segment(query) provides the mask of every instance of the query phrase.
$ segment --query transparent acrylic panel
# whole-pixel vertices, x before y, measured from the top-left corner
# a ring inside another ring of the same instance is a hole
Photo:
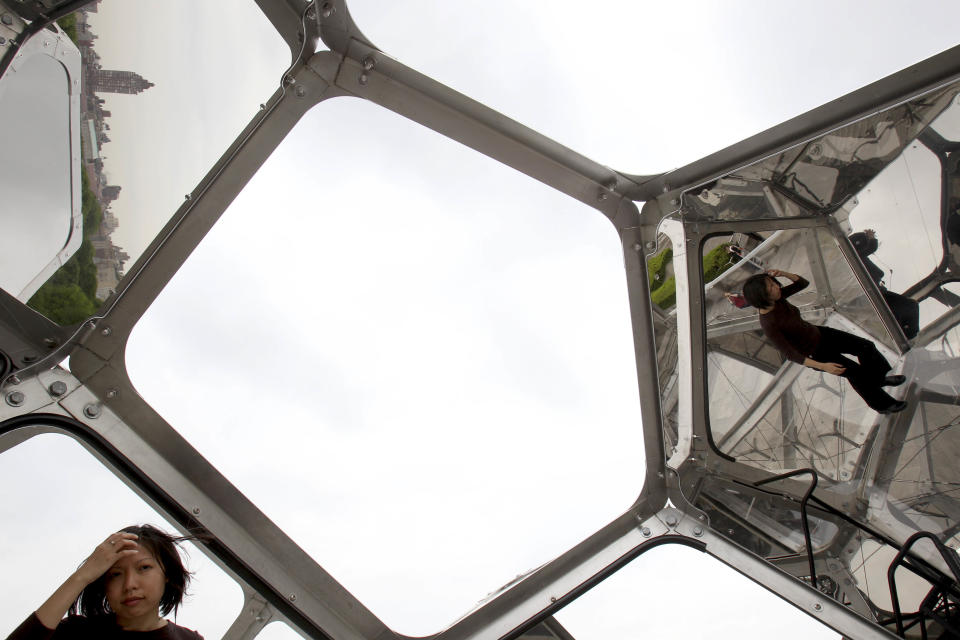
[[[788,361],[761,331],[758,314],[741,295],[744,282],[752,276],[773,268],[803,276],[810,283],[788,300],[808,323],[822,324],[875,341],[888,360],[896,364],[896,354],[889,347],[892,341],[840,251],[837,241],[825,228],[755,234],[712,235],[703,245],[708,354],[708,371],[710,426],[714,443],[725,453],[747,463],[776,472],[809,466],[836,481],[849,480],[876,416],[844,379]],[[785,286],[789,278],[779,278]]]
[[[177,530],[72,438],[55,434],[40,434],[0,454],[0,483],[4,488],[0,502],[0,570],[9,579],[17,575],[16,588],[7,589],[0,608],[0,636],[6,636],[52,594],[55,590],[107,535],[127,525],[148,523],[170,532]],[[230,626],[243,605],[242,591],[234,581],[192,544],[186,543],[183,555],[186,568],[194,573],[186,598],[175,619],[176,624],[198,630],[205,638],[220,638]]]
[[[620,239],[605,217],[503,166],[374,106],[352,99],[336,99],[310,111],[244,190],[139,323],[126,350],[131,379],[145,398],[233,483],[384,622],[400,632],[419,635],[442,629],[495,589],[568,549],[630,507],[641,490],[644,468],[636,372]],[[210,401],[213,389],[225,390],[231,401]]]
[[[727,566],[703,553],[678,545],[664,545],[648,551],[557,613],[555,618],[577,640],[607,640],[611,638],[683,638],[696,639],[774,637],[790,640],[838,639],[838,634]]]
[[[0,156],[0,191],[3,195],[0,207],[0,286],[10,294],[24,300],[32,294],[31,283],[55,261],[59,253],[66,249],[73,225],[72,217],[69,78],[63,65],[51,56],[35,53],[10,69],[0,85],[0,135],[5,151]]]
[[[541,0],[512,3],[507,11],[491,10],[489,2],[431,0],[397,3],[380,0],[350,0],[349,8],[360,29],[376,46],[397,59],[592,158],[615,169],[642,174],[658,173],[685,165],[955,45],[957,35],[948,27],[960,19],[960,7],[930,0],[906,7],[886,2],[875,12],[856,4],[807,3],[801,13],[783,5],[750,0],[734,12],[711,2],[633,3],[606,0],[585,4],[571,0]],[[650,100],[650,87],[672,86],[678,78],[688,78],[689,100]],[[646,65],[643,82],[628,82],[622,69],[639,61],[664,57],[664,64]],[[784,32],[816,33],[820,46],[783,47]],[[683,25],[684,43],[681,52],[670,29],[646,29],[637,37],[638,25]],[[878,52],[877,42],[896,42]],[[716,63],[708,71],[702,67],[706,58]],[[584,27],[603,23],[603,28]]]
[[[113,292],[124,275],[211,167],[279,85],[280,76],[289,64],[290,51],[254,2],[233,2],[229,0],[146,0],[142,1],[106,0],[89,6],[61,21],[75,40],[83,58],[79,121],[69,125],[79,132],[82,154],[83,241],[75,256],[30,299],[29,305],[60,324],[71,325],[93,314]],[[31,127],[50,137],[49,127],[64,128],[58,122]],[[67,181],[69,174],[51,171],[52,178]]]

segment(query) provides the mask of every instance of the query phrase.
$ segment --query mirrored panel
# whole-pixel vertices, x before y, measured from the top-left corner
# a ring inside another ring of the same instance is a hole
[[[4,151],[0,156],[0,191],[3,195],[0,213],[0,287],[25,303],[49,275],[78,249],[79,233],[74,234],[73,199],[71,179],[74,169],[71,162],[70,80],[66,68],[56,57],[30,47],[9,69],[0,83],[0,136]],[[48,44],[57,42],[55,36],[42,34]]]
[[[152,306],[132,334],[126,357],[131,379],[143,396],[233,483],[387,625],[401,632],[421,636],[445,627],[501,586],[567,550],[626,510],[639,495],[645,471],[633,345],[620,238],[606,217],[524,176],[381,109],[353,99],[336,99],[315,107],[287,137]],[[227,389],[240,402],[210,403],[209,389]]]
[[[0,607],[0,635],[5,637],[44,602],[53,593],[108,535],[128,525],[150,524],[176,536],[178,530],[73,439],[60,434],[40,434],[0,454],[0,483],[5,488],[0,497],[0,570],[16,588],[7,589]],[[181,556],[192,575],[187,596],[175,616],[171,613],[167,618],[182,626],[199,631],[206,638],[221,638],[240,612],[243,602],[241,587],[192,543],[183,543]]]
[[[30,255],[30,259],[17,261],[17,271],[4,270],[3,288],[59,324],[72,325],[96,313],[157,233],[276,88],[291,56],[285,44],[255,3],[214,0],[141,1],[101,0],[59,21],[81,55],[79,120],[68,121],[66,105],[48,99],[19,118],[5,117],[0,119],[31,137],[31,144],[19,147],[41,149],[59,159],[41,164],[20,162],[22,154],[7,155],[21,169],[0,171],[33,199],[10,203],[19,214],[0,241]],[[64,210],[70,177],[69,158],[62,153],[71,136],[75,134],[82,152],[78,167],[83,220],[75,220],[76,245],[58,261],[64,265],[52,277],[33,263],[63,248],[70,229]],[[43,203],[34,201],[59,193],[56,225],[41,223]],[[25,68],[26,82],[36,84],[50,73],[41,69]],[[6,91],[0,101],[0,110],[16,108],[3,106],[16,92]],[[35,228],[19,230],[22,221],[31,221]],[[22,283],[37,280],[34,287],[25,291]],[[27,171],[30,177],[18,178],[18,171]]]

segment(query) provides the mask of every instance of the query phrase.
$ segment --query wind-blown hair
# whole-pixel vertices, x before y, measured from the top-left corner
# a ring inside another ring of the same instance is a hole
[[[177,610],[181,604],[190,580],[190,573],[185,569],[178,551],[178,545],[189,538],[172,536],[159,529],[147,524],[124,527],[121,531],[138,535],[137,543],[145,550],[152,554],[159,564],[167,580],[159,605],[160,614],[164,616]],[[109,570],[85,587],[68,611],[72,615],[81,615],[88,618],[113,614],[106,597],[106,585]]]
[[[770,307],[774,301],[770,300],[765,283],[772,277],[765,273],[760,273],[752,276],[746,280],[743,286],[743,296],[750,305],[759,309],[764,309]]]

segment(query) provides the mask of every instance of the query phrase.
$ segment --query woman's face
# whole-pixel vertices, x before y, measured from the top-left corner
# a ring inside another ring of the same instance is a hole
[[[152,554],[141,545],[137,553],[123,558],[107,571],[106,576],[105,594],[111,609],[117,616],[117,622],[122,626],[159,619],[159,604],[164,592],[167,580],[163,568]]]

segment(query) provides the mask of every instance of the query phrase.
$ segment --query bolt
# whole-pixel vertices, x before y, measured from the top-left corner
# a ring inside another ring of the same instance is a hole
[[[648,250],[652,250],[656,248],[656,242],[652,241],[647,241],[646,246]]]
[[[43,45],[45,47],[49,47],[50,43],[50,41],[48,40],[44,40]]]
[[[598,191],[598,199],[602,201],[608,199],[608,194],[602,189]]]
[[[36,361],[39,357],[34,353],[30,352],[21,357],[23,363],[28,364]]]
[[[185,198],[186,202],[187,201],[191,200],[192,198],[191,194],[185,194],[184,198]]]
[[[670,202],[671,206],[675,206],[679,205],[679,200],[677,199],[671,199]]]
[[[817,612],[821,611],[823,607],[822,606],[820,603],[814,603],[812,607],[814,611],[818,611]]]
[[[302,85],[298,85],[297,87],[296,85],[295,92],[296,96],[301,98],[305,96],[306,92],[306,90]]]
[[[6,396],[6,401],[10,406],[17,407],[21,406],[25,400],[25,393],[18,391],[9,392]]]
[[[728,529],[727,531],[728,535],[734,535],[735,532],[734,529]]]
[[[58,397],[62,396],[66,393],[68,389],[66,383],[62,381],[55,381],[50,385],[49,390],[50,395],[54,397]]]
[[[6,39],[4,37],[0,36],[0,45],[4,44],[6,43]]]
[[[7,378],[7,382],[11,385],[19,385],[21,381],[19,377],[16,375],[12,375]]]
[[[703,535],[704,531],[702,527],[696,526],[693,530],[695,537],[700,537]]]
[[[295,594],[290,594],[288,597],[288,598],[291,602],[295,602],[297,599],[297,595]]]
[[[642,248],[641,244],[637,243],[633,245],[633,249],[638,252],[641,251]]]
[[[332,15],[335,10],[331,2],[325,2],[321,7],[321,14],[324,18],[328,18]]]
[[[115,398],[118,394],[118,390],[114,388],[110,389],[106,392],[106,397],[107,399],[111,399]]]
[[[295,81],[294,77],[290,75],[285,75],[283,79],[283,83],[287,85],[292,85],[296,82]]]
[[[192,513],[197,516],[198,516],[201,514],[201,510],[199,507],[195,507],[194,509],[193,507]]]
[[[648,537],[651,535],[651,531],[648,527],[644,526],[643,528],[642,526],[641,532],[644,537]]]
[[[113,330],[109,327],[104,327],[101,331],[101,335],[105,337],[110,336]]]
[[[368,81],[368,75],[365,73],[361,73],[359,77],[359,84],[364,85],[366,85]]]
[[[262,103],[259,106],[260,110],[264,110],[266,109],[266,105]]]
[[[672,514],[671,514],[666,517],[666,521],[667,525],[672,527],[675,526],[678,522],[678,520],[676,516]]]
[[[1,19],[0,20],[5,25],[9,26],[13,24],[13,20],[11,16],[7,13],[3,14]]]
[[[558,600],[557,599],[555,596],[551,596],[550,598],[550,602],[553,603],[554,603]]]
[[[84,407],[83,412],[85,416],[91,419],[95,419],[99,417],[101,413],[101,407],[96,404],[89,404]]]

